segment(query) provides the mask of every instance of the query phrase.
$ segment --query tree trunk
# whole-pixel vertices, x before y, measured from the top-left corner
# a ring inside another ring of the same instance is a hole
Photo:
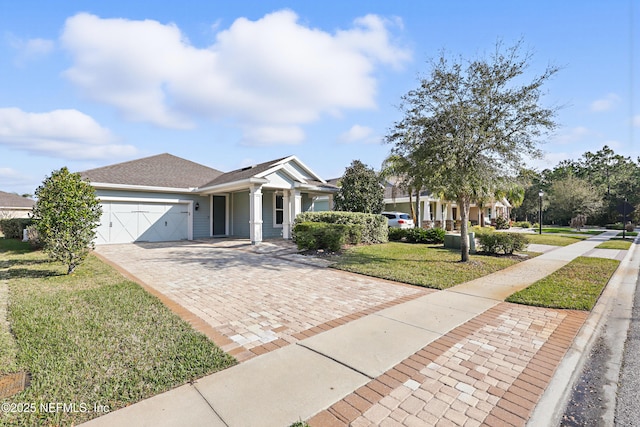
[[[470,209],[470,198],[467,196],[460,196],[458,202],[461,218],[461,225],[460,229],[461,237],[460,243],[461,249],[461,262],[465,262],[469,261],[469,254],[468,225],[468,221]]]
[[[421,228],[422,224],[421,218],[420,199],[420,189],[418,189],[416,196],[416,210],[415,208],[416,216],[416,221],[413,225],[417,228]]]

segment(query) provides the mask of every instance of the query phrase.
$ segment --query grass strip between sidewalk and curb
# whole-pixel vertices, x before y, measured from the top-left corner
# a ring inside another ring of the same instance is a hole
[[[610,249],[627,250],[630,248],[633,241],[632,239],[613,238],[600,244],[595,249]]]
[[[520,258],[516,256],[511,257],[479,255],[470,255],[470,261],[466,263],[460,262],[460,251],[445,249],[440,245],[416,244],[392,242],[384,244],[354,247],[346,250],[332,267],[343,270],[366,275],[415,285],[438,289],[445,289],[492,273],[529,258],[531,255]]]
[[[594,306],[603,290],[620,263],[618,260],[598,258],[578,257],[552,274],[534,283],[525,289],[515,293],[506,299],[507,302],[550,308],[584,310],[590,311]]]
[[[17,344],[16,364],[31,374],[31,385],[26,390],[0,402],[34,404],[35,411],[0,413],[0,425],[68,425],[77,424],[100,415],[93,412],[94,405],[103,405],[113,411],[232,365],[236,360],[222,351],[203,334],[198,332],[138,285],[124,278],[116,271],[91,254],[73,275],[66,275],[64,266],[49,261],[43,253],[6,248],[16,244],[0,238],[0,259],[8,272],[9,302],[8,318]],[[40,408],[51,403],[72,405],[77,411],[57,410],[49,412]],[[11,366],[0,366],[0,372],[4,372]]]
[[[588,229],[582,229],[579,231],[574,228],[564,227],[545,227],[543,226],[542,230],[543,234],[547,233],[574,234],[598,235],[603,233],[608,230],[599,229],[595,230],[595,229],[590,230]],[[536,231],[539,229],[535,229]]]
[[[538,234],[527,234],[526,236],[530,243],[539,244],[551,245],[556,246],[567,246],[590,237],[592,237],[586,234],[577,234],[569,236],[565,235],[543,234],[542,235]]]

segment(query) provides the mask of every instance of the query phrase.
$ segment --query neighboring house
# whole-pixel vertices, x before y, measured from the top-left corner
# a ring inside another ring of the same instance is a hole
[[[90,180],[103,207],[102,219],[97,231],[96,244],[148,241],[169,241],[228,236],[248,238],[255,244],[266,238],[290,238],[293,221],[299,212],[316,210],[315,204],[319,197],[327,197],[329,209],[336,188],[328,184],[297,158],[291,156],[225,173],[167,153],[81,172],[82,176]]]
[[[35,203],[35,201],[29,198],[19,196],[19,195],[0,191],[0,219],[17,218],[26,218],[30,217],[30,214]]]
[[[434,227],[450,229],[457,226],[461,218],[460,212],[455,201],[443,200],[427,191],[420,192],[420,205],[422,218],[417,222],[426,228]],[[481,208],[472,203],[470,208],[469,219],[473,226],[480,223],[481,211],[484,211],[484,216],[485,224],[495,224],[495,220],[499,215],[508,219],[511,206],[505,197],[500,200],[494,200],[486,204]],[[388,182],[385,187],[384,199],[385,207],[385,211],[399,211],[409,213],[411,212],[409,193]],[[411,201],[415,207],[416,197],[414,192],[411,197]]]

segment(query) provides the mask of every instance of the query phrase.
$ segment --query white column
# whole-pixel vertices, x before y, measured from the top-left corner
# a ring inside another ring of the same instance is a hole
[[[329,194],[328,197],[328,210],[330,211],[334,210],[334,196],[333,194]]]
[[[452,203],[448,202],[446,208],[447,209],[446,218],[448,220],[453,220],[453,216]]]
[[[290,239],[291,237],[292,220],[291,211],[291,200],[289,195],[289,191],[284,191],[283,196],[283,239]]]
[[[431,212],[430,201],[427,199],[426,198],[424,205],[424,220],[428,221],[431,220]]]
[[[262,227],[263,223],[262,214],[262,195],[261,186],[257,185],[250,186],[250,239],[252,245],[259,244],[262,240]]]
[[[435,220],[438,221],[442,221],[442,205],[440,200],[438,200],[436,201],[436,205]]]
[[[296,219],[295,218],[298,214],[302,212],[302,195],[299,190],[294,190],[293,192],[292,190],[293,207],[292,216],[291,214],[292,219]]]

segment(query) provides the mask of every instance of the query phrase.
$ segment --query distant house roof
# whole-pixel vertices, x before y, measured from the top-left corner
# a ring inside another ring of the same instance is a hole
[[[29,198],[23,197],[16,194],[0,191],[0,208],[32,208],[35,203],[35,201]]]
[[[223,172],[170,154],[162,154],[85,171],[81,172],[81,176],[95,183],[102,183],[161,187],[178,188],[193,188],[202,186],[223,174]]]

